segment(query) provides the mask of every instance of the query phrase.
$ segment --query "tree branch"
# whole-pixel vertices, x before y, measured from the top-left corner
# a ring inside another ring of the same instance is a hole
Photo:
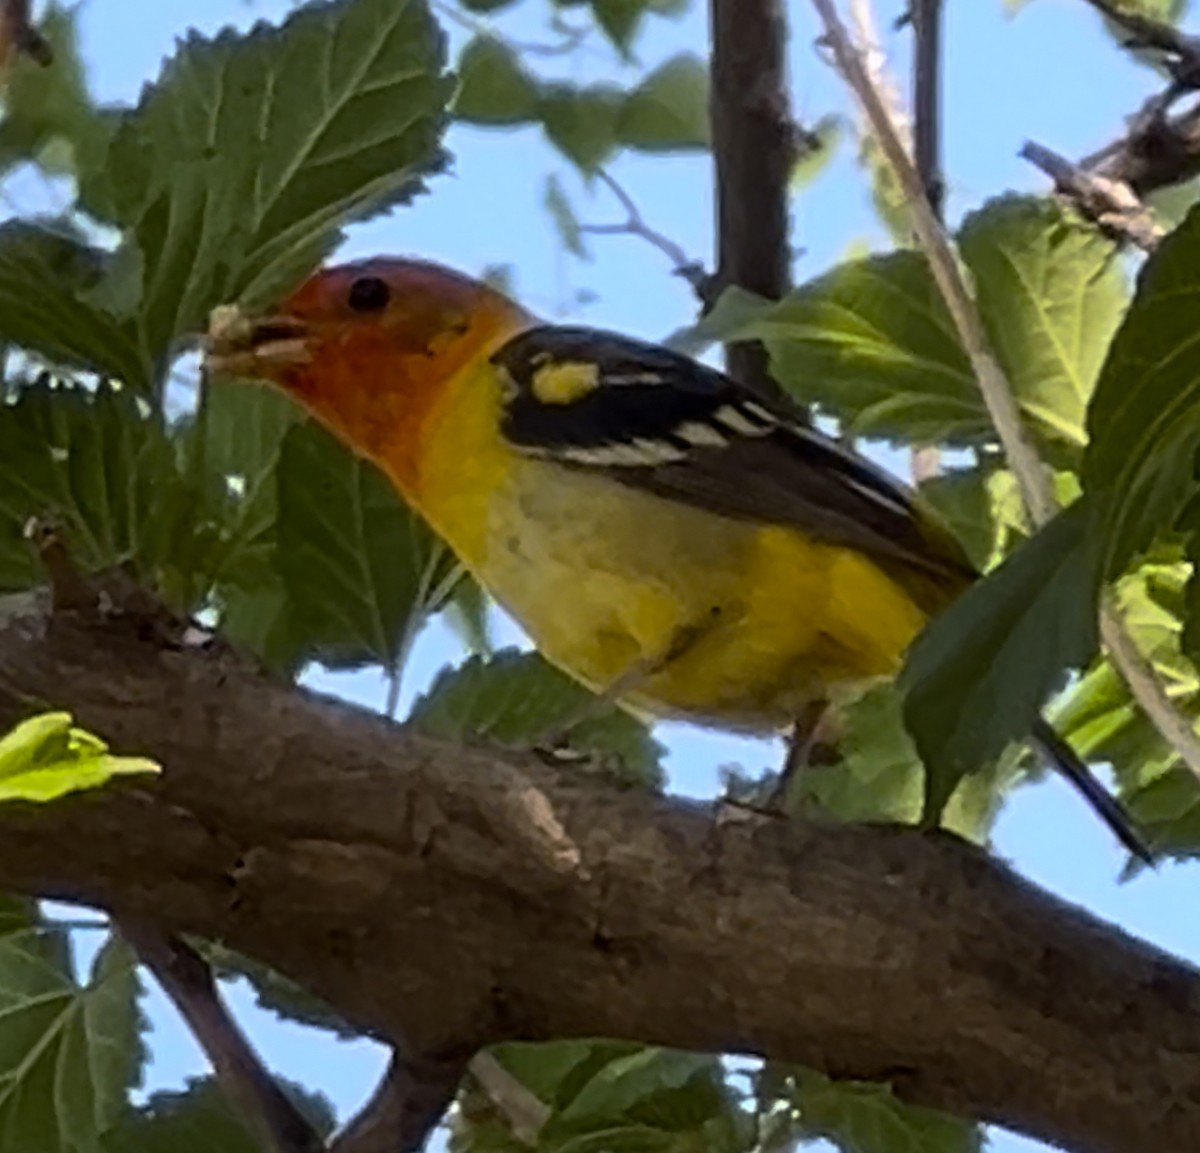
[[[715,302],[712,277],[706,272],[701,262],[690,258],[680,245],[648,225],[631,195],[606,169],[599,169],[595,174],[612,192],[626,214],[626,221],[614,224],[579,224],[579,232],[593,235],[629,235],[639,237],[664,254],[673,264],[672,272],[690,285],[703,306],[709,306]]]
[[[444,1061],[424,1059],[403,1053],[397,1048],[376,1092],[360,1112],[330,1144],[330,1153],[416,1153],[423,1148],[429,1135],[437,1126],[452,1102],[467,1067],[463,1060]]]
[[[213,976],[206,962],[181,939],[163,934],[150,921],[134,917],[116,917],[118,929],[171,999],[202,1047],[226,1096],[264,1143],[269,1153],[323,1153],[326,1144],[263,1066],[256,1053],[223,1004]]]
[[[794,127],[789,112],[786,66],[787,29],[781,0],[709,0],[712,44],[710,110],[715,171],[717,263],[713,301],[731,284],[770,299],[782,299],[790,286],[790,254],[787,191],[794,150]],[[747,342],[726,346],[728,372],[747,385],[767,394],[779,394],[779,387],[770,376],[766,351],[760,344]]]
[[[916,233],[964,348],[991,419],[1021,492],[1026,509],[1035,526],[1043,524],[1057,512],[1058,506],[1049,475],[1024,427],[1013,389],[991,348],[980,315],[956,260],[949,239],[923,193],[920,179],[852,40],[837,13],[834,0],[813,0],[840,70],[863,107],[911,207]],[[1200,738],[1175,708],[1151,666],[1140,659],[1110,596],[1102,599],[1100,626],[1114,668],[1119,672],[1138,706],[1193,773],[1200,777]]]
[[[7,64],[14,53],[25,54],[43,67],[48,67],[54,62],[53,48],[32,22],[30,0],[0,0],[0,62]]]
[[[764,820],[718,824],[708,807],[611,788],[539,762],[423,738],[376,715],[262,678],[226,651],[172,643],[170,629],[144,630],[136,616],[50,610],[47,596],[0,599],[0,728],[27,711],[29,699],[51,699],[118,747],[156,757],[166,769],[154,782],[85,793],[51,804],[0,807],[0,887],[109,908],[172,931],[216,940],[272,966],[336,1008],[352,1026],[424,1054],[467,1055],[500,1040],[608,1036],[699,1051],[758,1054],[843,1077],[890,1082],[903,1098],[975,1117],[1089,1153],[1144,1153],[1149,1137],[1162,1153],[1194,1153],[1200,1130],[1200,979],[1192,969],[1026,884],[981,852],[943,833]]]
[[[1057,191],[1071,201],[1087,217],[1112,238],[1125,241],[1148,252],[1155,248],[1165,233],[1127,183],[1087,171],[1042,145],[1029,141],[1022,148],[1020,154],[1053,179]]]
[[[915,39],[913,74],[913,153],[916,170],[934,216],[941,221],[943,214],[945,189],[941,158],[941,49],[943,0],[911,0],[911,13]]]

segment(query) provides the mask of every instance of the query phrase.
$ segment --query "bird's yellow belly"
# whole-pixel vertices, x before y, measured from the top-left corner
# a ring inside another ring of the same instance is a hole
[[[523,460],[490,495],[480,534],[467,547],[451,542],[501,605],[523,626],[546,657],[598,691],[628,677],[620,696],[633,707],[738,729],[762,731],[788,724],[806,704],[832,687],[892,673],[925,618],[904,592],[868,560],[853,552],[805,540],[790,530],[725,519],[613,484],[612,480]]]

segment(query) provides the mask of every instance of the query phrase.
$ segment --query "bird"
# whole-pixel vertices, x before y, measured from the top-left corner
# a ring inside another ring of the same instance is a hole
[[[551,662],[587,687],[636,711],[747,733],[782,732],[825,696],[896,675],[911,642],[928,622],[980,578],[954,534],[915,490],[808,424],[801,409],[663,346],[591,327],[546,323],[497,288],[438,263],[408,257],[377,257],[319,268],[274,310],[254,316],[233,303],[213,309],[204,347],[212,374],[256,378],[282,390],[354,452],[376,465]],[[1074,785],[1127,849],[1145,862],[1152,859],[1130,816],[1044,718],[1037,718],[1030,741]]]

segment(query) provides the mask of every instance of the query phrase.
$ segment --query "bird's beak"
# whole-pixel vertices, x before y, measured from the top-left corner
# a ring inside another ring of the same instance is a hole
[[[284,314],[255,317],[245,315],[237,305],[220,305],[210,313],[208,334],[204,344],[204,365],[213,374],[271,378],[282,368],[306,362],[310,359],[310,327],[304,322]]]

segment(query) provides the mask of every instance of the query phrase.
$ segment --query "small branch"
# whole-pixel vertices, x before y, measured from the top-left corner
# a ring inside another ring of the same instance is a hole
[[[330,1145],[330,1153],[417,1153],[440,1122],[453,1100],[467,1066],[465,1061],[441,1061],[416,1058],[395,1051],[388,1069],[371,1099]]]
[[[1021,491],[1026,509],[1035,525],[1041,525],[1057,512],[1057,503],[1048,474],[1024,428],[1011,386],[990,348],[976,305],[965,283],[947,237],[922,192],[920,180],[855,47],[839,17],[833,0],[814,0],[839,67],[870,119],[882,148],[910,202],[918,237],[968,356],[989,413]],[[1200,747],[1186,720],[1178,714],[1152,669],[1141,658],[1109,598],[1101,610],[1101,631],[1113,665],[1125,681],[1133,697],[1162,736],[1196,775],[1200,777]]]
[[[54,59],[53,48],[32,23],[30,0],[3,0],[0,4],[0,55],[7,64],[13,52],[26,55],[44,67],[50,66]]]
[[[470,1072],[496,1109],[503,1115],[515,1137],[524,1144],[536,1147],[542,1129],[551,1116],[552,1110],[501,1065],[491,1053],[485,1050],[477,1053],[470,1063]]]
[[[438,0],[433,0],[432,7],[442,16],[477,36],[501,39],[510,48],[518,53],[546,57],[552,57],[566,55],[581,47],[591,34],[592,28],[586,25],[579,26],[559,25],[558,29],[561,33],[562,39],[553,43],[519,41],[500,36],[496,29],[485,21],[474,18],[455,5]]]
[[[918,175],[933,213],[940,221],[943,216],[945,186],[941,163],[941,48],[943,0],[912,0],[911,9],[915,40],[913,76],[913,154]]]
[[[1130,243],[1147,252],[1154,250],[1166,231],[1154,219],[1151,213],[1126,183],[1083,169],[1046,147],[1031,141],[1022,146],[1020,154],[1052,178],[1059,193],[1065,196],[1112,238]]]
[[[832,0],[813,0],[838,67],[860,102],[886,158],[896,174],[911,209],[914,228],[965,349],[992,420],[1019,483],[1028,513],[1035,524],[1045,523],[1058,509],[1049,477],[1023,425],[1012,389],[990,348],[983,325],[948,240],[927,199],[920,178],[857,49],[840,18]]]
[[[1174,82],[1171,100],[1177,98],[1183,91],[1200,87],[1200,37],[1188,35],[1169,23],[1140,14],[1110,0],[1086,0],[1089,4],[1103,15],[1129,33],[1128,47],[1138,49],[1152,49],[1168,57],[1166,63]]]
[[[120,916],[116,921],[119,930],[163,988],[193,1032],[207,1056],[226,1095],[261,1138],[270,1153],[323,1153],[326,1145],[264,1067],[221,1001],[212,973],[201,957],[180,939],[166,935],[147,922]]]
[[[913,92],[913,155],[916,169],[932,212],[939,222],[944,222],[945,183],[941,155],[941,105],[943,0],[910,0],[914,33]],[[939,475],[941,462],[940,448],[935,444],[914,444],[910,451],[910,473],[913,484],[919,486]]]
[[[710,110],[715,171],[717,263],[713,301],[731,284],[772,300],[783,298],[790,285],[790,258],[787,190],[795,151],[795,128],[789,112],[786,63],[787,29],[782,0],[709,0],[712,44]],[[732,377],[769,396],[780,396],[782,391],[770,375],[766,350],[756,341],[726,346],[726,365]]]
[[[1166,742],[1195,774],[1200,778],[1200,739],[1190,721],[1176,709],[1152,664],[1146,660],[1126,630],[1112,594],[1106,591],[1101,602],[1100,633],[1114,666],[1119,670],[1134,700]]]
[[[702,304],[706,305],[712,302],[712,279],[700,262],[688,256],[681,246],[647,224],[631,195],[607,170],[599,169],[596,174],[617,199],[626,214],[625,222],[612,224],[581,224],[579,230],[590,235],[629,235],[639,237],[660,251],[672,262],[674,274],[680,276],[692,287]]]

